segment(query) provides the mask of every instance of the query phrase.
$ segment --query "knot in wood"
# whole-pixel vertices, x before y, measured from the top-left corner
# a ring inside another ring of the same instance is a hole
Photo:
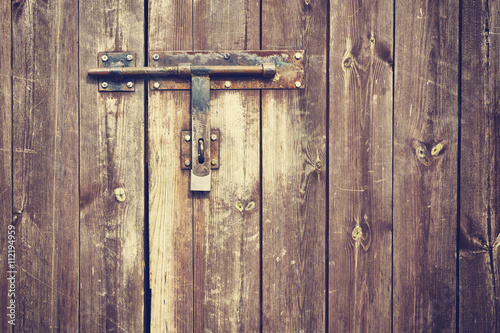
[[[352,231],[352,237],[355,241],[362,237],[363,231],[362,233],[362,228],[360,226],[356,226]]]
[[[115,196],[117,201],[120,202],[121,202],[125,201],[126,197],[126,194],[124,189],[122,188],[116,188],[114,191]]]

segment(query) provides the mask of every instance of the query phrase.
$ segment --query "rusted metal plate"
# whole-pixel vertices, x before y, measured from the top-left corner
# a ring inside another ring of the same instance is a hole
[[[305,87],[304,74],[304,50],[283,50],[279,51],[252,51],[236,52],[232,51],[226,52],[201,51],[197,52],[178,51],[174,52],[156,51],[149,52],[149,63],[151,67],[177,66],[179,64],[189,64],[197,66],[254,66],[268,63],[272,63],[276,64],[276,73],[274,77],[268,78],[246,75],[216,76],[210,77],[210,88],[230,90],[237,89],[301,89]],[[151,74],[149,82],[151,90],[187,90],[191,88],[191,83],[189,78],[170,77],[156,77]]]
[[[190,170],[192,166],[191,149],[192,140],[191,131],[181,131],[181,143],[180,148],[181,154],[180,153],[181,170]],[[220,130],[211,130],[210,143],[210,153],[211,159],[210,164],[212,170],[219,169],[220,161],[220,154],[219,150],[220,140]],[[187,166],[186,161],[189,161]],[[189,138],[187,141],[187,136]]]
[[[127,52],[100,52],[98,55],[98,61],[99,67],[109,68],[110,67],[135,67],[135,53]],[[121,77],[117,76],[115,77],[111,76],[108,78],[99,79],[99,92],[114,92],[121,91],[130,92],[135,91],[135,79],[132,77]]]

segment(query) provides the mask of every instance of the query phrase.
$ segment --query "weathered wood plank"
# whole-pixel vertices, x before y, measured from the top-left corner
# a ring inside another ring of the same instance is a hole
[[[8,255],[8,250],[15,251],[17,244],[15,243],[15,230],[12,232],[9,228],[13,218],[12,209],[12,147],[11,143],[12,127],[12,85],[11,76],[12,72],[11,53],[11,2],[4,1],[0,3],[0,46],[0,80],[1,84],[0,91],[0,201],[0,221],[2,225],[0,232],[0,278],[2,282],[0,285],[0,309],[6,309],[11,306],[11,300],[17,301],[12,294],[12,290],[9,294],[10,283],[5,283],[13,274],[7,272],[16,270],[15,263],[10,260],[16,258]],[[0,332],[11,332],[13,326],[7,321],[17,318],[6,316],[11,313],[9,308],[0,324]],[[9,237],[8,236],[9,231],[14,237]],[[14,248],[8,249],[11,244]],[[11,262],[13,266],[9,266]]]
[[[143,237],[144,221],[144,88],[142,82],[136,81],[135,92],[102,93],[98,92],[97,80],[89,78],[86,73],[88,69],[98,65],[97,53],[101,51],[134,51],[137,65],[144,65],[144,2],[139,0],[129,1],[115,0],[109,1],[91,0],[80,2],[79,14],[80,30],[79,52],[80,84],[80,166],[81,170],[80,185],[81,228],[80,277],[80,328],[82,332],[126,331],[139,332],[144,328],[144,241]]]
[[[395,40],[394,152],[393,238],[393,332],[419,331],[453,332],[456,325],[456,254],[457,202],[458,81],[458,46],[459,4],[455,1],[400,1],[396,3]]]
[[[259,300],[260,280],[260,208],[260,93],[256,91],[211,91],[211,127],[220,130],[220,169],[212,173],[212,191],[208,194],[196,194],[194,204],[194,237],[195,311],[194,316],[195,332],[258,332],[260,323]],[[193,29],[194,49],[205,50],[231,50],[258,49],[260,42],[260,6],[258,1],[251,2],[242,0],[228,2],[220,0],[214,1],[194,0],[194,25]]]
[[[40,2],[12,1],[13,55],[13,128],[12,136],[13,156],[13,209],[15,213],[17,270],[16,282],[16,331],[63,332],[78,330],[78,180],[78,73],[77,69],[78,37],[77,1],[53,2]]]
[[[324,332],[326,320],[325,306],[326,296],[325,248],[326,238],[326,141],[327,79],[326,75],[327,51],[328,6],[327,1],[279,1],[263,0],[262,5],[262,49],[305,49],[306,89],[293,91],[262,91],[262,178],[263,296],[263,332]]]
[[[331,3],[330,30],[330,97],[329,155],[330,169],[329,288],[329,329],[334,332],[391,332],[392,220],[392,78],[393,2],[385,0],[372,1],[335,1]]]
[[[179,163],[181,130],[190,129],[190,95],[188,91],[148,91],[148,153],[147,157],[149,174],[149,237],[151,308],[151,332],[193,332],[193,286],[192,201],[189,189],[189,171],[181,171]],[[149,28],[148,32],[149,50],[192,50],[192,1],[162,1],[150,0],[149,5]]]
[[[490,93],[489,100],[491,119],[489,124],[491,133],[494,134],[494,139],[490,140],[491,145],[489,154],[492,162],[489,174],[491,175],[490,186],[491,191],[489,204],[491,217],[490,220],[490,238],[491,264],[494,277],[495,321],[494,330],[500,331],[500,83],[500,3],[497,1],[488,1],[489,8],[488,12],[489,18],[489,54],[490,68],[489,79]]]
[[[460,283],[459,332],[497,332],[500,328],[500,302],[497,294],[499,290],[498,278],[495,274],[499,264],[498,251],[500,223],[498,219],[500,204],[500,165],[497,161],[500,157],[500,145],[498,141],[500,127],[499,88],[496,82],[500,81],[500,50],[498,5],[490,1],[465,1],[462,8],[462,98],[460,181],[460,227],[459,250],[459,277]]]

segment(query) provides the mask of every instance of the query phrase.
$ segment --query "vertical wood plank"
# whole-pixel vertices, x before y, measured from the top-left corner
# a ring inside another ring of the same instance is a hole
[[[149,174],[149,230],[151,309],[151,332],[193,332],[193,282],[192,201],[189,189],[189,172],[182,172],[179,164],[181,132],[190,128],[190,95],[188,91],[148,91],[148,152],[147,157]],[[149,25],[148,30],[149,50],[192,50],[192,1],[162,1],[150,0],[149,5]]]
[[[326,216],[326,135],[327,85],[326,68],[328,13],[327,1],[279,1],[263,0],[262,5],[262,49],[305,49],[306,88],[294,91],[262,91],[262,160],[263,268],[263,332],[325,332],[326,274],[325,270]]]
[[[260,231],[260,93],[256,91],[211,91],[211,128],[220,130],[220,169],[212,173],[212,191],[208,194],[197,193],[194,197],[194,255],[195,292],[194,296],[195,308],[195,332],[258,332],[260,323],[259,305],[260,275]],[[259,2],[210,0],[194,0],[194,22],[193,33],[195,49],[218,50],[231,50],[258,49],[260,42],[260,9]]]
[[[500,137],[500,52],[500,3],[497,1],[488,1],[489,8],[488,15],[490,24],[489,29],[489,45],[490,65],[489,82],[490,92],[489,97],[490,113],[493,115],[489,123],[491,133],[494,133],[494,139],[489,141],[492,143],[490,154],[492,163],[489,174],[491,174],[490,189],[491,191],[489,204],[491,216],[490,221],[490,250],[491,262],[494,279],[495,319],[495,324],[494,329],[500,331]]]
[[[335,332],[391,332],[392,204],[392,84],[393,2],[384,0],[374,1],[335,1],[331,2],[330,63],[330,178],[329,301],[329,329]]]
[[[18,246],[15,242],[15,229],[13,234],[14,239],[8,237],[9,229],[13,217],[12,210],[12,146],[11,142],[12,128],[12,88],[11,35],[12,31],[11,22],[11,2],[5,1],[0,3],[0,46],[0,79],[2,83],[0,90],[0,204],[0,222],[2,226],[0,233],[0,278],[2,282],[0,285],[0,309],[7,309],[10,304],[12,298],[15,302],[14,294],[9,293],[10,283],[6,283],[13,274],[7,272],[16,270],[15,263],[10,267],[12,257],[8,255],[12,247],[9,250],[9,245],[13,245],[14,249]],[[0,332],[11,332],[13,326],[7,322],[12,318],[6,315],[11,313],[8,309],[5,316],[0,323]]]
[[[144,219],[144,89],[142,81],[136,80],[135,92],[98,92],[97,80],[87,77],[87,70],[98,65],[97,53],[101,51],[129,51],[135,53],[137,66],[144,65],[144,2],[136,0],[129,1],[115,0],[109,1],[91,0],[80,2],[79,14],[80,30],[80,50],[79,54],[80,82],[80,156],[81,160],[80,195],[81,218],[80,237],[81,241],[80,264],[81,283],[80,298],[80,331],[85,332],[138,332],[143,330],[144,294],[144,241],[143,237]]]
[[[13,130],[12,134],[13,156],[13,199],[14,223],[16,227],[16,259],[17,266],[16,289],[16,331],[63,332],[78,330],[78,126],[78,34],[77,1],[68,0],[59,2],[12,1],[13,35],[13,89]]]
[[[498,253],[500,224],[498,216],[500,205],[500,165],[497,161],[500,157],[500,145],[498,141],[500,130],[500,88],[497,83],[500,79],[500,44],[499,5],[490,1],[464,1],[462,9],[462,104],[460,180],[460,223],[459,256],[460,303],[459,310],[459,332],[497,332],[500,328],[500,309],[498,273],[499,260]]]
[[[394,158],[393,217],[394,236],[393,277],[393,332],[417,331],[452,332],[456,327],[456,293],[457,165],[458,116],[458,46],[459,4],[455,1],[400,1],[396,3],[395,40]]]

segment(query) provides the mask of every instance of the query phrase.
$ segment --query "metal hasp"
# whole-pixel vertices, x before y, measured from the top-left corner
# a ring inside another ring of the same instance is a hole
[[[181,153],[181,169],[191,169],[190,191],[210,191],[211,183],[211,169],[219,168],[220,162],[219,156],[212,158],[212,152],[216,145],[218,156],[219,141],[212,139],[218,137],[220,133],[211,131],[210,118],[210,89],[304,89],[304,78],[303,51],[272,51],[222,52],[158,52],[150,52],[150,59],[151,67],[128,67],[124,65],[122,60],[118,66],[108,65],[100,58],[100,68],[89,69],[88,75],[111,78],[118,83],[123,79],[120,88],[130,86],[130,77],[143,76],[150,77],[150,90],[168,90],[191,89],[191,132],[182,131],[182,136],[186,142],[190,142],[191,157],[186,157],[185,148]],[[100,87],[100,91],[128,91],[120,89],[114,90],[109,89],[105,90]],[[116,53],[122,57],[131,53]],[[100,57],[104,55],[108,56],[114,53],[101,53]]]

